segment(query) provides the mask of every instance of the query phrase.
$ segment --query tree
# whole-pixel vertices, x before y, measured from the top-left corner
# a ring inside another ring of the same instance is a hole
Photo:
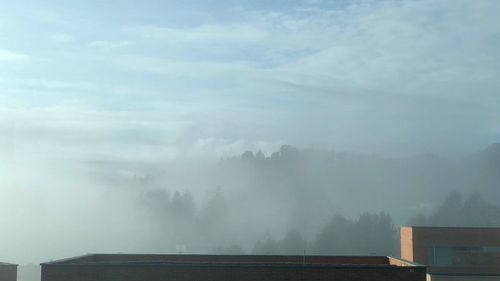
[[[317,254],[352,255],[367,255],[371,254],[382,255],[387,255],[396,254],[397,244],[397,232],[392,222],[391,217],[386,213],[382,212],[377,214],[364,213],[356,220],[349,220],[340,215],[336,215],[323,229],[317,237],[313,245],[313,252]]]
[[[180,192],[176,191],[171,199],[170,208],[173,215],[179,217],[190,217],[194,216],[194,208],[195,208],[193,199],[190,193],[186,192],[181,195]]]
[[[285,235],[282,240],[279,241],[279,254],[290,255],[302,255],[307,246],[307,242],[306,241],[300,234],[300,233],[294,230],[289,230]]]
[[[265,156],[263,152],[260,150],[259,149],[255,156],[256,159],[260,161],[265,160]]]
[[[470,194],[464,201],[459,191],[451,191],[444,200],[442,204],[432,213],[428,217],[422,214],[418,214],[409,220],[409,225],[440,226],[474,227],[481,227],[500,226],[500,206],[486,201],[477,192]]]
[[[254,155],[252,151],[247,151],[243,153],[241,157],[244,160],[249,161],[254,160]]]
[[[318,235],[313,245],[313,252],[316,254],[335,254],[339,255],[344,254],[349,254],[350,242],[345,235],[348,233],[351,226],[351,222],[341,215],[335,215],[330,222],[325,225],[322,230]]]
[[[237,244],[233,244],[229,246],[220,246],[215,248],[214,251],[215,254],[224,255],[244,255],[245,253],[242,248],[238,245]]]
[[[255,244],[252,250],[252,254],[262,255],[279,254],[280,250],[280,247],[278,242],[277,242],[268,234],[264,241],[258,240]]]

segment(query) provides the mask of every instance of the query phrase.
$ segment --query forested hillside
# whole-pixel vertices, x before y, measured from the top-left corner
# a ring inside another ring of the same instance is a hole
[[[343,153],[327,150],[301,150],[285,144],[278,151],[266,156],[260,151],[254,152],[248,151],[239,155],[221,160],[206,179],[208,185],[213,187],[202,200],[195,200],[189,191],[182,193],[166,189],[153,189],[146,192],[143,198],[145,207],[154,209],[152,214],[160,220],[171,238],[181,244],[181,249],[188,251],[213,251],[221,253],[300,253],[305,249],[311,253],[324,254],[398,254],[398,226],[405,224],[446,226],[489,226],[500,225],[500,208],[492,198],[500,198],[497,155],[497,144],[461,161],[451,161],[433,154],[399,158]]]

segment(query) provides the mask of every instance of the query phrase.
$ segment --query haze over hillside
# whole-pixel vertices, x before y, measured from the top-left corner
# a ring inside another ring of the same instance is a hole
[[[500,196],[498,170],[498,143],[459,161],[450,160],[432,153],[405,157],[386,157],[382,155],[356,154],[317,149],[300,149],[287,145],[268,155],[250,151],[214,162],[199,163],[188,159],[181,164],[167,163],[87,162],[56,168],[48,166],[22,181],[3,181],[2,193],[1,211],[15,214],[3,219],[4,227],[16,230],[17,235],[3,245],[5,257],[22,262],[36,262],[89,252],[163,252],[210,253],[219,252],[242,253],[300,253],[303,247],[320,254],[366,254],[378,252],[384,254],[397,254],[397,226],[407,223],[421,224],[485,226],[499,225],[500,207],[497,201],[491,199]],[[370,232],[362,230],[369,226],[380,231],[378,249],[358,248],[343,249],[321,241],[331,241],[331,235],[354,237]],[[9,168],[2,179],[9,178]],[[335,231],[353,231],[344,234]],[[45,190],[39,186],[51,186]]]

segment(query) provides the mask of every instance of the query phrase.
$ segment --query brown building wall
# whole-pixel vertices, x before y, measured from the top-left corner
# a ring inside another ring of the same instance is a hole
[[[378,281],[382,280],[391,281],[424,281],[426,277],[425,267],[413,268],[382,266],[359,266],[334,268],[326,266],[303,266],[291,265],[287,266],[269,265],[162,265],[75,265],[71,266],[65,265],[43,265],[42,270],[42,281],[163,281],[167,280],[172,281],[290,281],[298,280],[305,281]]]
[[[401,235],[401,258],[425,265],[429,265],[429,252],[434,246],[459,247],[465,246],[470,247],[482,247],[486,246],[495,247],[500,247],[500,228],[463,228],[441,227],[401,227],[400,231]],[[493,265],[488,266],[476,265],[468,267],[428,267],[428,272],[455,272],[478,273],[488,272],[489,273],[500,273],[500,255],[497,261],[493,260]]]
[[[400,229],[401,257],[402,258],[406,260],[417,262],[414,258],[413,249],[413,229],[410,227],[401,227]]]
[[[0,268],[0,281],[16,281],[17,279],[17,265],[1,265]]]

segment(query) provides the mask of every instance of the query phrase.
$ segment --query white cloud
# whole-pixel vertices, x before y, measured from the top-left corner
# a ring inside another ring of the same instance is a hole
[[[128,41],[92,41],[87,44],[87,46],[93,48],[112,49],[121,48],[126,47],[132,45],[132,43]]]
[[[337,125],[328,125],[353,137],[344,140],[345,143],[354,142],[373,126],[393,141],[396,137],[404,141],[425,141],[422,135],[434,136],[438,142],[448,141],[426,125],[435,118],[440,119],[436,126],[459,135],[473,127],[468,122],[456,123],[462,118],[476,118],[476,122],[488,126],[482,110],[499,111],[491,108],[492,102],[499,105],[499,96],[495,94],[500,84],[497,78],[500,74],[500,25],[497,15],[500,11],[500,3],[493,1],[474,2],[470,1],[365,1],[332,10],[314,8],[280,12],[247,13],[237,24],[214,23],[188,28],[149,26],[129,29],[132,33],[140,36],[152,45],[164,46],[168,50],[173,49],[177,55],[167,59],[161,56],[123,57],[116,62],[128,69],[180,78],[190,78],[201,83],[205,79],[236,86],[227,90],[234,96],[255,93],[255,101],[262,104],[276,96],[286,96],[299,117],[315,132],[310,135],[310,141],[322,137],[321,119],[335,116]],[[207,54],[205,60],[192,59],[193,54]],[[395,126],[391,120],[406,120],[405,126]],[[383,143],[383,137],[370,136],[374,141]],[[407,108],[407,112],[390,109]],[[467,108],[468,102],[476,105]],[[294,127],[290,120],[287,126]],[[293,139],[301,136],[289,136]],[[325,105],[332,105],[329,110]]]
[[[127,22],[127,29],[103,22],[102,29],[88,35],[65,31],[85,42],[84,48],[67,49],[64,54],[44,52],[46,60],[38,65],[38,75],[14,79],[7,75],[4,89],[13,89],[10,94],[0,93],[1,102],[30,106],[53,102],[61,106],[82,106],[86,109],[97,108],[112,115],[124,108],[139,112],[156,112],[159,119],[178,124],[168,145],[173,146],[214,139],[233,147],[237,140],[275,142],[280,140],[305,146],[318,143],[325,145],[362,143],[369,148],[370,141],[384,143],[384,138],[391,142],[412,142],[427,141],[422,135],[435,136],[445,143],[449,138],[437,135],[428,124],[436,124],[456,139],[473,129],[493,136],[498,130],[493,121],[500,111],[498,94],[500,24],[497,16],[500,6],[497,1],[355,1],[331,9],[322,7],[322,3],[277,11],[235,11],[239,16],[226,20],[214,17],[199,25],[141,22]],[[147,125],[142,133],[154,136],[157,128]],[[171,114],[175,107],[191,109],[183,113]],[[111,122],[108,128],[125,126],[129,123]],[[98,57],[96,50],[114,50]],[[77,126],[98,126],[89,120]],[[145,118],[142,114],[132,115],[129,120]],[[17,58],[13,53],[4,53],[4,57]],[[471,121],[457,123],[464,117]],[[206,148],[221,153],[226,150]],[[46,69],[52,79],[44,77]],[[104,39],[100,41],[91,41],[93,37]],[[144,138],[145,147],[150,141]]]
[[[261,42],[267,38],[268,34],[266,30],[247,24],[207,24],[196,27],[186,28],[172,28],[156,26],[140,26],[127,28],[124,30],[148,39],[161,40],[165,42],[176,43],[216,42],[231,42],[240,44],[257,43]]]
[[[170,65],[161,69],[186,69],[194,73],[199,73],[199,63],[190,63],[187,58],[194,53],[235,54],[228,58],[219,55],[212,59],[215,73],[221,64],[239,66],[241,61],[251,61],[252,67],[280,72],[282,77],[291,77],[295,74],[310,76],[327,76],[337,79],[344,79],[382,90],[389,84],[391,88],[397,86],[402,90],[412,87],[420,90],[421,84],[430,81],[447,82],[495,78],[495,70],[499,61],[497,49],[500,42],[496,42],[500,31],[493,23],[497,17],[490,10],[500,10],[499,5],[485,1],[491,5],[469,2],[451,2],[447,5],[430,1],[411,1],[403,2],[381,1],[368,4],[352,5],[343,10],[327,10],[313,9],[292,13],[265,13],[235,24],[210,24],[189,28],[178,28],[147,26],[128,29],[150,40],[150,44],[162,45],[168,49],[173,45],[181,45],[187,50],[185,55],[179,46],[177,61],[169,60]],[[145,63],[142,67],[152,66],[158,72],[158,65],[152,58],[150,63]]]
[[[234,78],[239,75],[241,76],[246,75],[248,79],[259,71],[259,67],[251,62],[239,61],[226,62],[210,61],[195,61],[173,60],[164,59],[156,57],[140,56],[124,56],[116,58],[115,63],[120,67],[135,71],[140,71],[149,73],[166,75],[176,77],[218,78],[221,79]]]
[[[87,82],[62,81],[58,80],[38,79],[21,79],[13,82],[23,87],[27,87],[36,88],[37,90],[42,89],[57,89],[66,90],[70,89],[89,90],[96,90],[97,86]]]
[[[0,49],[0,61],[7,62],[25,62],[29,61],[30,57],[27,55],[22,53],[5,50]]]
[[[53,42],[61,44],[70,43],[76,41],[76,39],[73,35],[61,33],[58,33],[51,35],[50,38]]]

